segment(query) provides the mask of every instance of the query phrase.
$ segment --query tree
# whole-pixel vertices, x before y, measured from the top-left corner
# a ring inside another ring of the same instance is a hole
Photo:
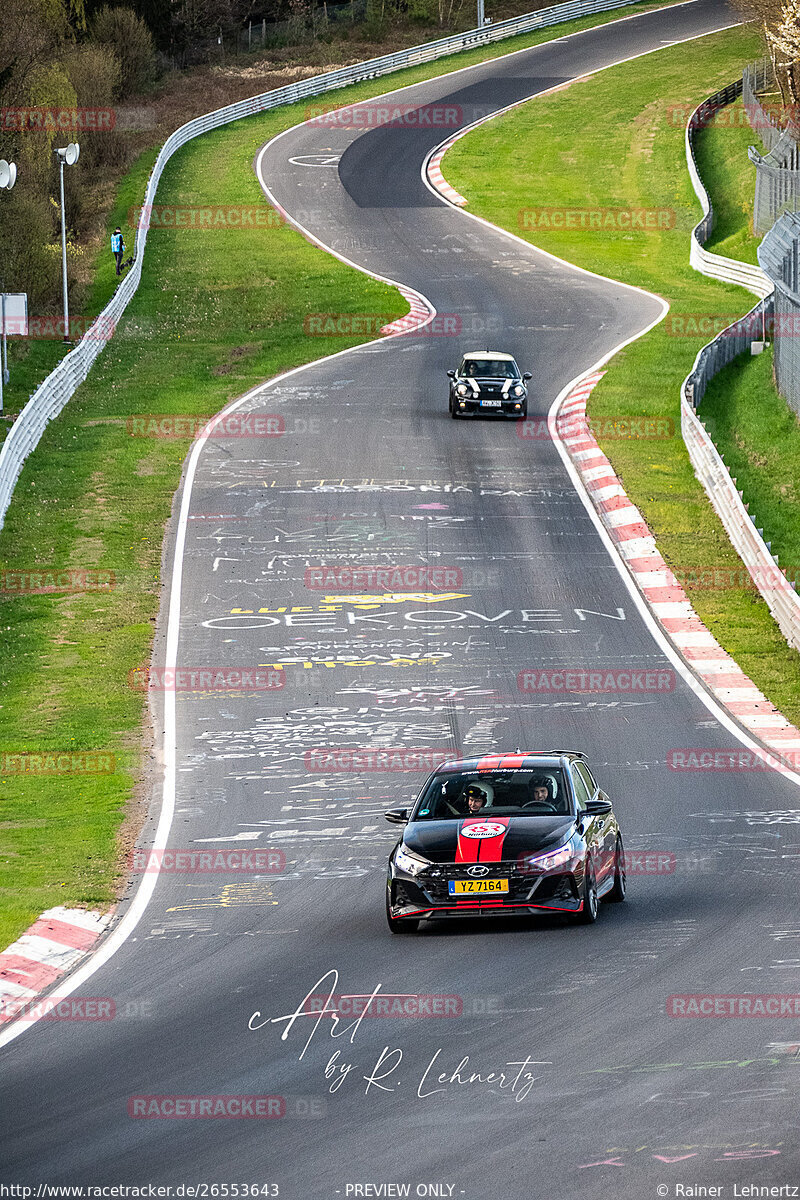
[[[155,72],[155,50],[152,36],[145,22],[130,8],[105,6],[96,14],[91,23],[91,31],[93,39],[113,52],[120,63],[120,71],[117,98],[125,98],[141,92],[153,80]]]
[[[760,22],[767,50],[771,60],[777,85],[780,89],[784,107],[792,115],[797,112],[798,101],[800,97],[800,0],[739,0],[738,6],[743,15]]]
[[[781,6],[780,18],[772,24],[765,25],[764,33],[776,73],[784,98],[784,103],[788,99],[792,112],[796,114],[798,101],[798,61],[800,57],[800,0],[784,0]]]

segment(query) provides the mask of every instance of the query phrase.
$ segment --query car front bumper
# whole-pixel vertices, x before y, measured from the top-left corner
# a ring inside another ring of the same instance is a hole
[[[389,910],[392,918],[457,918],[463,916],[527,915],[549,911],[574,913],[583,910],[582,883],[573,873],[552,873],[533,877],[529,874],[507,874],[509,881],[509,893],[456,897],[448,895],[446,874],[454,876],[451,869],[437,878],[412,877],[395,869],[387,882],[389,890]],[[507,872],[497,872],[503,877]]]
[[[525,408],[527,397],[502,399],[498,404],[488,404],[475,397],[460,397],[456,395],[453,400],[454,407],[459,414],[498,414],[519,416]]]

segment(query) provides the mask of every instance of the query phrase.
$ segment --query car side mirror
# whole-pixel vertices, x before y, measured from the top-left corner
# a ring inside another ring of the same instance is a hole
[[[452,379],[456,379],[456,374],[455,370],[448,370],[447,372],[447,376]]]
[[[385,811],[385,818],[389,823],[398,824],[403,824],[407,823],[409,810],[406,808],[398,808]]]
[[[585,811],[587,815],[604,815],[612,812],[612,804],[609,800],[593,799],[587,803]]]
[[[527,382],[528,381],[533,377],[531,372],[527,372],[522,375],[523,382]]]

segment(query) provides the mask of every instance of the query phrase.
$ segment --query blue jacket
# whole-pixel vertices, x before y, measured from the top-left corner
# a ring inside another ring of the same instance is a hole
[[[124,243],[122,235],[114,233],[111,237],[111,247],[113,252],[117,253],[124,250]]]

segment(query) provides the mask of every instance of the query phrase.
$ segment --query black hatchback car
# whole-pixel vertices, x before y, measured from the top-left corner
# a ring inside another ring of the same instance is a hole
[[[527,415],[527,383],[533,376],[529,373],[521,374],[513,356],[506,353],[486,350],[464,354],[457,371],[447,371],[450,380],[449,395],[449,411],[452,418],[471,413],[498,413],[523,420]]]
[[[528,915],[546,912],[568,913],[576,923],[593,923],[597,917],[599,900],[623,901],[626,890],[625,858],[621,832],[608,796],[600,790],[584,756],[576,751],[518,752],[445,762],[429,778],[411,809],[393,809],[384,814],[389,822],[406,825],[402,838],[389,857],[385,910],[390,930],[395,934],[413,933],[422,919],[485,916]]]

